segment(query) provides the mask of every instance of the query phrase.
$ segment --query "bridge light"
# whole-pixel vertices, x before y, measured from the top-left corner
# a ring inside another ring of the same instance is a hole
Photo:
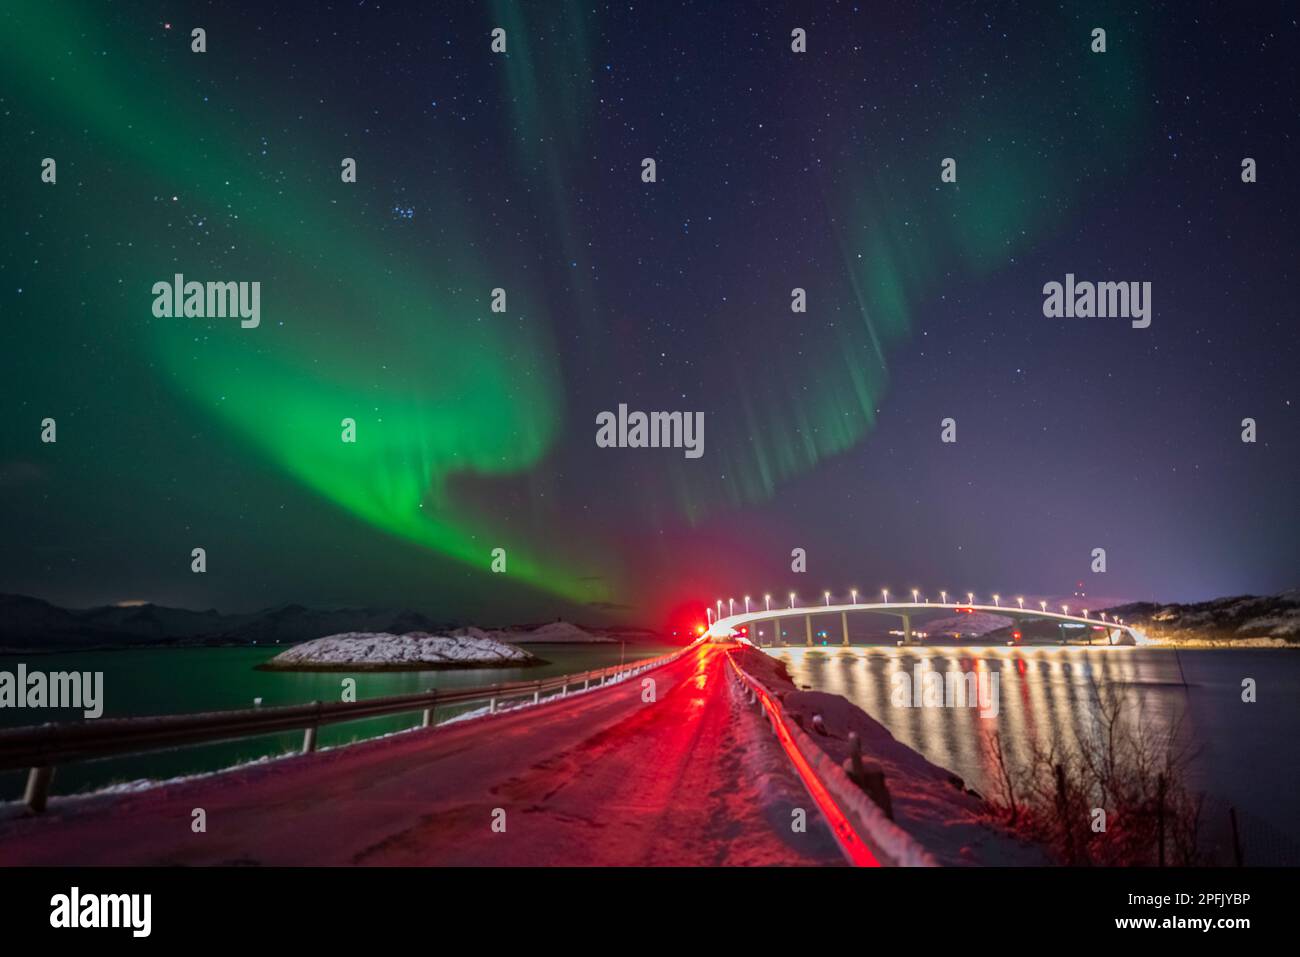
[[[794,592],[789,593],[790,604],[790,608],[793,609],[794,605],[795,598],[796,596]]]
[[[1045,612],[1046,608],[1046,602],[1044,601],[1040,601],[1040,607],[1043,612]]]
[[[829,590],[824,592],[825,603],[828,608],[830,604],[830,594]]]
[[[940,595],[941,593],[941,604],[947,604],[946,595],[946,591],[941,590]]]
[[[1106,613],[1104,612],[1100,612],[1099,614],[1102,621],[1106,621]]]
[[[770,611],[770,606],[771,594],[764,594],[765,610]]]
[[[852,589],[851,592],[852,603],[856,605],[857,601],[857,594],[858,594],[856,589]]]
[[[1020,608],[1023,609],[1024,605],[1024,597],[1019,597],[1016,599],[1018,603]]]
[[[712,625],[712,609],[706,607],[706,615],[710,628]]]
[[[1068,615],[1069,612],[1068,605],[1062,604],[1062,610],[1063,614]]]
[[[914,604],[918,602],[919,589],[912,589],[913,601]]]
[[[888,588],[882,590],[882,592],[884,603],[888,603],[889,600],[888,595]]]
[[[730,616],[734,614],[734,599],[728,599],[728,603],[729,615]]]
[[[749,609],[750,596],[746,595],[744,598],[745,608],[745,612],[748,613]]]
[[[995,606],[996,607],[1000,607],[1000,596],[996,594],[992,596]]]
[[[1089,614],[1089,610],[1088,609],[1084,609],[1082,613],[1084,618],[1087,619]]]
[[[968,604],[972,604],[973,606],[974,600],[973,602],[974,597],[973,593],[968,593]]]

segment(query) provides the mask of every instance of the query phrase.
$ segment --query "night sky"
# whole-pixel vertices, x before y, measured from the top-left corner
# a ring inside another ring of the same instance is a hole
[[[77,606],[131,599],[235,612],[279,604],[400,606],[487,624],[564,615],[658,625],[680,604],[748,594],[910,590],[1038,595],[1180,600],[1280,590],[1300,583],[1300,429],[1297,421],[1300,31],[1294,6],[1280,3],[374,3],[107,3],[19,0],[0,11],[0,377],[0,588]],[[1152,283],[1152,326],[1136,330],[1123,318],[1045,318],[1043,284],[1077,279]],[[153,316],[151,286],[178,273],[194,280],[261,282],[261,321]],[[618,408],[705,413],[704,451],[597,448],[596,415]],[[790,572],[793,547],[807,549],[807,574]],[[489,571],[492,548],[507,549],[507,573]],[[190,52],[191,28],[207,30],[207,53]],[[1089,51],[1093,27],[1107,29],[1107,53]],[[1089,571],[1093,548],[1107,549],[1106,575]],[[342,158],[357,159],[357,183],[340,182]],[[193,547],[207,549],[208,572],[190,572]],[[957,183],[939,181],[944,157],[957,159]],[[791,312],[792,288],[807,289],[807,313]],[[1242,183],[1242,158],[1257,160],[1258,183]],[[944,417],[957,420],[957,443],[939,441]],[[793,28],[807,30],[807,54],[790,51]],[[342,418],[357,420],[356,444],[340,441]],[[506,29],[507,53],[490,51],[492,28]],[[41,182],[42,158],[57,160],[57,183]],[[57,420],[57,443],[41,443],[43,418]],[[489,310],[494,287],[507,290],[506,313]],[[1241,441],[1244,417],[1257,420],[1258,442]],[[641,182],[644,157],[656,159],[657,183]]]

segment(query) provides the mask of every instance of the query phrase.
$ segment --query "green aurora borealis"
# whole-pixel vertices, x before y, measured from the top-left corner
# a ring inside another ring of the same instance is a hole
[[[141,75],[138,62],[117,70],[88,44],[66,50],[65,11],[42,4],[5,32],[5,64],[25,87],[39,92],[41,107],[86,129],[96,152],[109,151],[163,191],[182,190],[188,203],[210,217],[239,197],[228,233],[239,249],[221,258],[223,270],[254,274],[279,250],[293,249],[294,255],[276,267],[281,288],[311,289],[310,270],[338,269],[335,287],[287,298],[272,292],[264,309],[271,320],[255,341],[221,320],[203,320],[199,327],[121,317],[185,399],[197,404],[256,452],[311,489],[371,524],[464,562],[483,565],[490,523],[462,514],[447,497],[446,481],[451,474],[511,474],[535,465],[554,439],[560,400],[543,324],[498,327],[484,321],[489,282],[472,258],[458,264],[453,278],[392,264],[401,254],[374,237],[358,242],[356,226],[334,202],[311,202],[302,190],[275,188],[247,159],[253,147],[236,127],[216,132],[194,123],[165,77]],[[574,601],[596,598],[553,558],[544,564],[511,547],[510,574]],[[132,254],[113,264],[136,287],[173,266]],[[346,415],[358,417],[360,440],[352,446],[339,441],[339,424]],[[61,60],[70,65],[48,78],[42,65]],[[525,300],[527,290],[512,282],[514,302]],[[198,141],[212,145],[199,153],[191,147]]]
[[[579,608],[630,616],[725,587],[739,573],[722,559],[762,548],[759,577],[785,574],[792,543],[873,568],[879,539],[934,541],[956,575],[980,574],[967,517],[992,522],[1004,488],[978,482],[1027,455],[1007,435],[1059,436],[1128,397],[1135,370],[1159,376],[1160,365],[1125,342],[1128,378],[1109,353],[1061,366],[1075,350],[1113,348],[1032,322],[1041,281],[1075,268],[1122,274],[1128,263],[1087,230],[1097,215],[1136,216],[1117,199],[1173,138],[1153,123],[1157,106],[1197,92],[1160,88],[1159,36],[1145,15],[1106,3],[1084,15],[1052,10],[954,13],[954,26],[916,12],[830,7],[810,19],[811,53],[787,56],[790,10],[613,11],[568,1],[540,6],[499,1],[450,10],[359,7],[325,14],[293,2],[253,13],[173,6],[157,16],[90,3],[21,1],[0,12],[0,126],[14,164],[2,193],[8,241],[0,275],[12,417],[3,435],[0,482],[17,517],[12,585],[72,603],[140,597],[193,605],[391,602],[461,614],[553,615]],[[623,402],[640,409],[703,410],[707,453],[697,462],[668,450],[596,450],[594,416]],[[193,280],[262,282],[261,327],[220,319],[154,319],[150,286],[179,272]],[[933,461],[911,444],[955,410],[973,419],[980,399],[991,403],[987,460]],[[1104,368],[1088,409],[1046,392],[1003,392],[1033,373],[1039,390]],[[919,583],[931,550],[879,559],[883,585],[902,561]],[[1094,17],[1111,24],[1109,53],[1090,57],[1085,37]],[[190,546],[210,545],[212,571],[201,585],[187,574]],[[1024,518],[1063,536],[1055,501]],[[58,446],[33,446],[43,416],[59,419]],[[488,32],[500,24],[511,38],[507,56],[488,52]],[[1042,477],[1006,495],[1017,504],[1054,485]],[[58,186],[38,182],[42,157],[58,159]],[[192,25],[208,29],[208,53],[189,52]],[[809,313],[790,314],[791,288],[808,289]],[[658,159],[659,182],[639,183],[643,156]],[[957,158],[958,184],[940,184],[939,162]],[[508,575],[488,571],[492,548],[508,551]],[[357,159],[358,183],[339,182],[342,158]],[[493,288],[507,290],[506,314],[488,310]],[[356,419],[357,443],[340,442],[342,419]],[[933,484],[951,473],[963,483],[954,495]],[[1002,526],[980,526],[983,540],[1001,543]],[[1063,451],[1060,468],[1088,474]]]
[[[150,242],[139,235],[111,261],[85,262],[89,273],[120,275],[128,288],[144,288],[177,269],[212,279],[264,275],[264,328],[253,334],[216,319],[185,323],[141,319],[136,301],[116,321],[183,401],[193,403],[257,456],[374,527],[480,569],[493,543],[508,542],[511,575],[576,603],[625,596],[617,578],[599,592],[551,547],[543,561],[485,514],[469,514],[448,495],[448,480],[456,475],[507,476],[533,469],[554,445],[564,412],[563,385],[541,300],[514,276],[507,284],[514,313],[526,308],[530,322],[487,322],[491,240],[462,243],[446,268],[417,261],[390,236],[359,224],[345,188],[329,179],[333,161],[311,171],[267,168],[248,129],[283,123],[273,102],[246,104],[217,124],[193,115],[194,92],[175,75],[190,64],[185,36],[175,35],[167,62],[159,61],[157,38],[111,36],[118,56],[102,57],[90,37],[114,27],[93,22],[71,37],[74,6],[28,4],[4,33],[7,78],[35,97],[26,105],[86,133],[74,163],[65,154],[64,177],[103,155],[158,193],[182,195],[193,217],[224,220],[229,250],[203,245],[197,270],[184,257],[140,253]],[[809,377],[800,362],[761,389],[736,388],[741,429],[711,430],[711,451],[724,465],[706,477],[675,458],[667,463],[675,511],[692,525],[719,509],[770,500],[784,482],[857,445],[871,429],[887,380],[887,350],[908,334],[910,308],[937,282],[935,236],[957,249],[951,260],[972,260],[1025,232],[1026,171],[978,152],[968,168],[985,165],[1000,181],[994,192],[917,223],[927,208],[920,190],[892,189],[865,172],[824,201],[850,211],[840,236],[858,320],[835,325],[820,348],[829,359],[823,373]],[[570,58],[548,64],[530,48],[529,32],[546,28],[507,3],[496,11],[516,41],[501,73],[503,102],[510,102],[515,145],[542,140],[546,203],[565,249],[579,244],[563,204],[566,173],[581,155],[588,95],[567,77],[590,68],[584,12],[566,4]],[[439,215],[460,237],[483,235],[468,199],[452,184],[439,195]],[[740,382],[753,342],[717,362]],[[360,439],[354,446],[339,442],[339,422],[355,415]],[[327,157],[328,145],[298,145]],[[360,158],[363,183],[373,162]],[[610,555],[596,561],[608,578]],[[847,249],[865,249],[854,262]]]

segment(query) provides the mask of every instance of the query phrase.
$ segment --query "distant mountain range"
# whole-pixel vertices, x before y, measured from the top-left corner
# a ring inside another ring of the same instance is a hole
[[[479,632],[461,622],[436,620],[415,611],[372,608],[319,610],[292,603],[246,614],[222,614],[214,610],[195,611],[148,604],[112,605],[79,610],[61,608],[41,599],[17,595],[0,595],[0,651],[59,651],[79,649],[166,646],[268,644],[289,645],[347,632],[462,634]],[[1272,639],[1300,645],[1300,591],[1292,590],[1271,596],[1235,596],[1188,604],[1133,603],[1106,609],[1108,617],[1118,616],[1147,633],[1152,639],[1176,642],[1239,642]],[[580,626],[557,622],[524,624],[485,633],[509,642],[623,640],[630,642],[662,640],[656,632],[644,628]],[[971,621],[962,618],[963,632],[977,632]]]
[[[245,614],[222,614],[214,610],[195,611],[148,604],[112,605],[79,610],[61,608],[41,599],[17,595],[0,595],[0,651],[58,651],[90,648],[210,645],[275,644],[288,645],[346,632],[384,632],[398,635],[413,632],[448,634],[464,623],[438,621],[415,611],[368,608],[322,610],[291,604]],[[649,640],[658,636],[646,629],[585,627],[584,631],[617,640]],[[535,626],[519,626],[519,632]]]

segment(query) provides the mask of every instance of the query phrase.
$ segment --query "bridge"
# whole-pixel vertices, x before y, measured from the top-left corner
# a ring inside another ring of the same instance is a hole
[[[889,616],[900,620],[902,636],[900,645],[922,645],[912,628],[912,615],[927,612],[949,612],[953,614],[981,612],[1017,620],[1057,622],[1062,642],[1067,641],[1067,630],[1087,629],[1089,636],[1104,632],[1109,644],[1148,644],[1144,632],[1116,618],[1107,620],[1104,614],[1093,617],[1087,610],[1080,614],[1071,614],[1067,605],[1059,612],[1048,610],[1044,601],[1038,609],[1025,608],[1020,598],[1015,606],[1002,604],[998,597],[992,605],[973,603],[932,603],[928,601],[896,602],[858,602],[855,592],[849,604],[832,604],[830,595],[826,592],[824,605],[795,607],[795,596],[791,595],[789,608],[771,608],[771,595],[765,595],[763,610],[748,610],[751,599],[744,599],[746,610],[734,614],[735,599],[728,599],[728,615],[721,616],[722,600],[717,601],[718,619],[709,609],[709,624],[704,633],[711,638],[724,638],[741,634],[740,629],[770,621],[776,636],[780,637],[781,621],[803,618],[806,645],[814,645],[812,616],[839,614],[843,645],[849,645],[848,614],[865,614]]]

